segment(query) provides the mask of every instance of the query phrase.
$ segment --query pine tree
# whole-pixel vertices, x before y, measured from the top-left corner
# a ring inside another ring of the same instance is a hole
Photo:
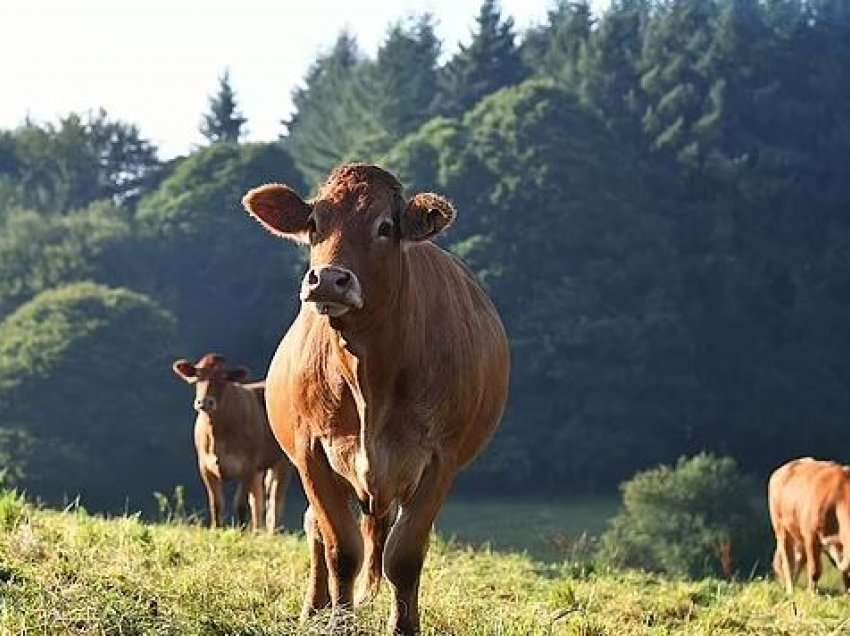
[[[237,143],[243,134],[243,127],[247,120],[238,110],[237,106],[236,97],[230,82],[229,70],[225,70],[219,80],[218,92],[209,99],[209,112],[203,116],[200,131],[210,144],[221,143]]]
[[[594,108],[614,131],[636,149],[640,144],[640,119],[645,108],[645,99],[640,83],[640,64],[644,33],[649,17],[649,0],[614,0],[589,39],[580,63],[579,75],[579,90],[584,100]]]
[[[505,87],[520,83],[528,74],[515,41],[514,24],[512,18],[503,19],[496,0],[484,0],[476,20],[477,25],[471,42],[468,46],[461,45],[459,51],[441,71],[438,109],[441,114],[458,116],[476,104],[485,96]]]
[[[717,14],[716,0],[695,1],[689,0],[673,0],[660,8],[648,28],[643,47],[641,84],[649,102],[643,120],[643,129],[650,149],[693,169],[699,168],[704,155],[699,143],[690,136],[691,129],[703,114],[703,106],[714,83],[706,76],[705,59],[711,43],[712,33],[711,28]]]
[[[554,8],[548,12],[547,22],[543,27],[530,31],[525,38],[522,46],[524,62],[535,71],[535,73],[550,76],[570,87],[577,86],[580,71],[579,66],[593,28],[594,22],[590,6],[586,0],[575,2],[564,0],[558,0]]]
[[[390,27],[386,40],[379,50],[373,72],[374,96],[377,102],[375,111],[379,120],[393,141],[415,129],[428,118],[437,89],[437,63],[440,50],[440,42],[436,36],[432,16],[425,14],[408,26],[398,23]]]
[[[383,131],[372,111],[373,97],[370,93],[368,80],[372,63],[362,58],[355,38],[347,32],[342,32],[329,52],[319,57],[307,73],[303,86],[293,92],[294,114],[282,122],[287,130],[283,142],[297,162],[298,167],[311,185],[318,183],[336,165],[350,156],[353,149],[365,139],[380,136]]]

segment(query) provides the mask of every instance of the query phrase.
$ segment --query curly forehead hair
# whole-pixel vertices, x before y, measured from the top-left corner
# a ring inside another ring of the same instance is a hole
[[[213,353],[206,353],[201,359],[196,366],[199,368],[208,368],[213,367],[219,365],[223,365],[225,362],[225,358],[221,354]]]
[[[316,199],[329,200],[335,203],[343,203],[353,198],[368,195],[370,191],[377,186],[387,188],[391,191],[391,194],[401,198],[402,194],[402,185],[395,176],[376,166],[365,164],[346,164],[335,169],[330,175],[320,190]]]

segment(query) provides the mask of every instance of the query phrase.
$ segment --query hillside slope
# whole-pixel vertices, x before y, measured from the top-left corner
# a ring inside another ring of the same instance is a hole
[[[189,525],[148,525],[131,516],[109,520],[90,516],[82,511],[57,512],[37,509],[8,494],[0,496],[0,634],[89,634],[272,635],[321,633],[322,621],[304,630],[296,622],[308,564],[305,544],[300,536],[252,537],[235,530],[212,531]],[[670,581],[637,573],[584,574],[579,566],[541,564],[523,555],[494,553],[469,549],[435,540],[427,562],[422,590],[425,634],[566,634],[627,636],[641,634],[724,634],[821,635],[850,633],[850,599],[827,593],[816,598],[800,590],[792,603],[772,581],[733,584],[710,580],[695,582]],[[357,615],[358,633],[382,633],[388,595],[384,592],[374,604]]]

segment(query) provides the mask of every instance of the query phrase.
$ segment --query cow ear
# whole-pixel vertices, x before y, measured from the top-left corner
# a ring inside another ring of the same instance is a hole
[[[241,366],[233,368],[227,370],[226,375],[226,380],[233,382],[241,382],[247,378],[248,374],[247,368]]]
[[[308,222],[312,209],[297,193],[286,185],[278,184],[267,184],[250,190],[243,198],[242,203],[247,212],[260,223],[263,227],[276,236],[290,239],[300,243],[309,243]]]
[[[187,382],[192,382],[196,380],[197,374],[195,366],[185,359],[179,359],[172,364],[172,368],[176,375]]]
[[[414,196],[408,203],[401,217],[401,234],[403,239],[410,241],[420,241],[430,239],[446,229],[454,221],[456,214],[455,209],[449,201],[442,196],[432,193],[421,193]]]

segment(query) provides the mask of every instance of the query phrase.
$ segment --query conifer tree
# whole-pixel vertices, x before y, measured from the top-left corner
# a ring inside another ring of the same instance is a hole
[[[429,116],[437,89],[437,63],[440,50],[440,42],[436,36],[432,17],[426,14],[406,26],[400,23],[391,26],[385,41],[378,51],[376,62],[373,68],[373,84],[375,89],[372,93],[377,100],[375,113],[388,134],[394,141],[417,128]]]
[[[453,116],[460,115],[480,101],[483,97],[507,86],[517,84],[528,75],[515,40],[514,23],[512,18],[503,18],[496,0],[484,0],[476,20],[476,24],[471,43],[466,46],[461,45],[458,53],[449,61],[440,74],[440,88],[438,108],[441,113]]]
[[[209,98],[209,112],[203,115],[200,131],[210,144],[221,143],[237,143],[244,132],[243,127],[247,120],[238,110],[235,93],[230,82],[229,70],[225,70],[219,80],[218,92]]]
[[[363,139],[380,134],[381,128],[376,125],[377,119],[371,111],[373,100],[368,87],[369,63],[361,57],[355,37],[342,31],[329,52],[319,57],[309,70],[302,86],[293,92],[294,115],[282,122],[287,129],[283,141],[311,185],[324,178],[332,168],[350,155],[352,148]]]

